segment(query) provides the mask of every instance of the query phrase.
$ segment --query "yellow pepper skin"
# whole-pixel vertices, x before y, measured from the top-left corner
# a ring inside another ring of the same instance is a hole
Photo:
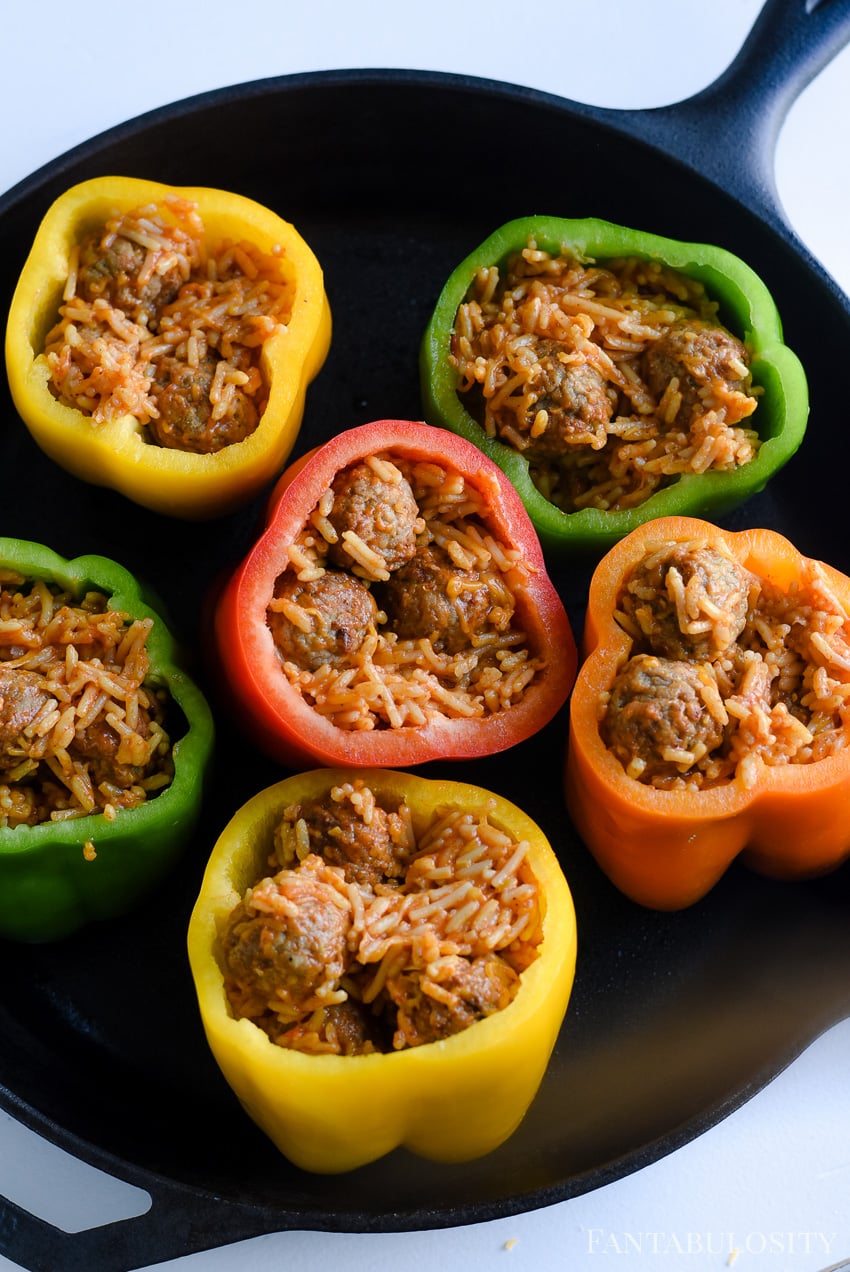
[[[427,779],[388,769],[319,769],[293,776],[260,792],[235,814],[213,849],[187,932],[189,957],[207,1040],[226,1079],[250,1116],[291,1162],[310,1172],[339,1173],[363,1165],[402,1145],[420,1156],[442,1161],[464,1161],[483,1155],[507,1139],[521,1121],[540,1084],[571,995],[576,959],[576,924],[571,893],[551,847],[539,828],[516,806],[477,787],[462,783]],[[490,804],[489,821],[530,845],[528,861],[540,887],[544,934],[538,956],[523,973],[518,994],[508,1006],[447,1039],[396,1052],[354,1056],[310,1055],[276,1046],[255,1023],[231,1016],[215,951],[217,934],[246,888],[266,872],[272,832],[288,803],[316,797],[359,776],[380,800],[409,803],[416,828],[428,822],[434,810],[449,805],[473,812]]]
[[[280,473],[297,437],[304,411],[306,388],[322,366],[330,345],[331,319],[320,264],[296,230],[270,210],[238,194],[206,188],[170,187],[146,180],[112,176],[93,179],[70,188],[52,204],[41,223],[12,300],[6,332],[6,364],[11,393],[18,412],[41,449],[63,468],[85,481],[115,489],[142,506],[170,516],[199,521],[222,515],[245,503]],[[56,400],[48,388],[49,370],[42,352],[45,338],[57,317],[72,248],[81,236],[113,216],[162,199],[171,194],[196,203],[210,241],[247,239],[265,252],[281,246],[283,264],[294,290],[290,322],[263,345],[260,365],[269,390],[268,405],[255,431],[245,439],[213,454],[196,454],[146,443],[135,417],[128,415],[100,424]]]

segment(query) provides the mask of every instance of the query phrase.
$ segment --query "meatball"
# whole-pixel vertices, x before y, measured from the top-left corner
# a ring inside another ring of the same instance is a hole
[[[305,670],[316,671],[325,664],[340,668],[359,649],[376,620],[377,607],[368,587],[353,575],[326,569],[320,577],[302,581],[289,572],[279,577],[275,590],[276,601],[287,604],[288,613],[273,604],[268,610],[268,622],[276,645],[283,659]],[[297,606],[295,621],[290,606]]]
[[[222,938],[222,954],[226,974],[238,990],[250,999],[261,999],[283,1017],[299,1018],[315,992],[327,983],[337,981],[347,968],[349,913],[339,905],[337,889],[308,869],[298,868],[261,881],[231,914]]]
[[[388,979],[386,987],[388,996],[398,1010],[395,1047],[415,1046],[445,1038],[464,1030],[477,1021],[507,1006],[519,988],[519,977],[515,970],[495,952],[469,959],[459,956],[443,960],[444,964],[452,963],[448,975],[441,974],[439,982],[434,988],[439,996],[429,993],[429,983],[418,970],[410,970]]]
[[[496,417],[497,425],[512,424],[528,439],[528,447],[524,452],[529,458],[556,459],[571,445],[591,445],[597,450],[604,445],[607,434],[606,427],[613,416],[617,394],[610,392],[604,376],[588,362],[569,361],[563,347],[553,340],[543,339],[535,346],[539,365],[526,389],[532,396],[530,405],[524,417],[518,420]],[[535,434],[535,425],[539,429],[545,418],[545,428]]]
[[[155,381],[151,387],[151,394],[159,414],[148,422],[148,428],[153,440],[160,446],[200,454],[214,453],[249,436],[257,428],[258,414],[252,399],[237,386],[233,387],[230,405],[225,415],[213,420],[213,405],[209,397],[219,359],[211,355],[203,359],[197,369],[174,357],[162,358],[157,365]]]
[[[371,887],[388,879],[401,877],[405,869],[402,852],[398,845],[402,837],[392,835],[392,815],[371,800],[365,806],[366,812],[361,812],[352,801],[342,798],[304,802],[288,812],[287,821],[301,820],[305,824],[311,851],[332,865],[342,867],[347,878],[363,887]]]
[[[77,733],[69,749],[74,758],[85,759],[95,786],[106,784],[125,790],[141,781],[144,777],[147,766],[126,762],[123,755],[119,761],[119,753],[122,743],[119,733],[103,719],[97,719]],[[149,735],[149,719],[144,709],[140,708],[137,726],[137,732],[142,739]]]
[[[85,300],[91,302],[99,298],[106,299],[112,307],[120,310],[132,320],[143,325],[151,325],[161,307],[169,303],[176,297],[184,280],[179,265],[174,264],[161,273],[155,270],[141,287],[137,281],[148,253],[145,248],[120,234],[108,236],[105,240],[98,235],[91,237],[81,245],[77,279],[77,293]]]
[[[672,378],[676,377],[681,400],[675,419],[680,426],[689,427],[693,420],[717,405],[723,405],[726,421],[732,424],[752,413],[756,401],[747,396],[750,382],[747,351],[742,342],[724,328],[695,320],[680,320],[649,346],[643,356],[643,374],[653,394],[660,400]]]
[[[636,619],[653,652],[665,657],[704,660],[716,658],[728,651],[744,630],[747,620],[752,579],[748,572],[734,559],[711,546],[674,545],[668,553],[652,555],[648,562],[638,566],[630,578],[627,589]]]
[[[708,709],[705,698],[706,685],[702,678],[707,673],[691,663],[640,654],[629,660],[615,678],[602,727],[603,741],[631,775],[645,781],[686,771],[694,761],[717,747],[723,739],[723,724]]]
[[[347,1056],[364,1054],[383,1049],[379,1044],[373,1021],[364,1008],[358,1003],[350,999],[325,1008],[323,1030],[324,1037],[335,1045],[336,1053]]]
[[[412,558],[416,550],[416,535],[421,526],[418,507],[410,484],[398,469],[386,460],[381,465],[395,474],[390,477],[380,475],[368,462],[359,463],[338,473],[333,482],[334,501],[328,519],[339,537],[329,550],[329,557],[335,564],[351,568],[353,557],[345,548],[345,532],[352,532],[383,559],[388,571],[393,571]]]
[[[501,632],[509,629],[514,607],[513,597],[502,581],[457,566],[445,550],[433,544],[419,550],[414,558],[395,572],[377,593],[390,627],[400,639],[430,638],[435,648],[450,654],[458,653],[469,647],[472,636],[485,628]]]
[[[22,735],[25,729],[32,724],[42,710],[57,701],[43,687],[43,678],[34,672],[19,668],[9,668],[0,664],[0,766],[12,767],[21,759],[21,751],[27,749]]]

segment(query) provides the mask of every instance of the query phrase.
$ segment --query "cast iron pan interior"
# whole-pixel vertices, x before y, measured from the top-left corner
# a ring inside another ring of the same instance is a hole
[[[629,1173],[693,1138],[748,1098],[825,1028],[850,1012],[849,870],[804,885],[776,885],[734,867],[706,900],[683,914],[659,915],[628,903],[607,883],[570,827],[561,794],[565,713],[541,735],[500,758],[430,770],[495,789],[530,811],[555,845],[574,892],[581,930],[575,996],[541,1092],[521,1128],[499,1152],[463,1167],[433,1166],[401,1152],[342,1178],[315,1177],[290,1168],[240,1110],[206,1049],[183,949],[187,919],[211,844],[236,807],[282,773],[221,727],[213,789],[198,836],[171,881],[144,909],[51,947],[3,946],[4,988],[0,1016],[0,1105],[71,1152],[151,1192],[153,1207],[142,1217],[72,1236],[5,1204],[0,1217],[0,1249],[29,1268],[129,1268],[270,1231],[292,1228],[381,1231],[448,1226],[516,1213],[580,1194]],[[806,364],[813,401],[806,443],[788,467],[725,525],[778,528],[802,550],[850,572],[845,505],[850,440],[841,426],[846,395],[837,375],[850,345],[850,314],[843,298],[771,211],[759,213],[634,136],[635,123],[537,93],[479,80],[419,73],[361,72],[297,76],[216,92],[146,116],[81,147],[13,190],[1,203],[0,299],[6,307],[38,221],[52,199],[73,182],[105,173],[131,174],[180,185],[222,185],[265,202],[297,225],[322,261],[336,324],[331,356],[311,390],[297,453],[347,427],[379,417],[420,417],[416,348],[445,276],[468,250],[506,219],[535,212],[605,217],[670,236],[721,243],[749,261],[776,295],[789,342]],[[213,573],[241,556],[252,540],[260,504],[219,522],[195,526],[145,512],[112,493],[73,480],[40,454],[2,391],[3,534],[43,541],[64,555],[103,552],[154,583],[188,647],[198,649],[203,593]],[[593,560],[551,567],[578,633]]]

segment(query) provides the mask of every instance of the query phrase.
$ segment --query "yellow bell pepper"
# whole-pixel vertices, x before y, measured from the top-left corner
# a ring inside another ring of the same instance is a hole
[[[142,506],[169,515],[202,520],[227,513],[248,500],[281,471],[296,439],[304,411],[306,387],[322,366],[330,345],[331,321],[321,268],[313,253],[295,229],[270,210],[238,194],[206,188],[172,188],[146,180],[109,176],[86,181],[69,189],[52,204],[41,223],[12,299],[6,334],[6,365],[12,396],[17,409],[39,447],[65,469],[85,481],[114,488]],[[293,287],[290,321],[263,343],[259,365],[268,389],[268,403],[256,429],[243,440],[208,455],[149,444],[136,417],[127,414],[95,425],[90,417],[56,399],[49,389],[50,372],[43,351],[46,335],[56,322],[75,243],[115,215],[174,196],[196,203],[209,243],[246,240],[265,253],[279,247],[284,278]]]
[[[477,787],[462,783],[427,779],[394,770],[317,770],[293,776],[260,792],[234,815],[212,852],[188,928],[188,951],[206,1037],[221,1071],[248,1113],[289,1160],[307,1170],[325,1173],[342,1172],[367,1163],[402,1145],[421,1156],[442,1161],[465,1161],[496,1149],[519,1125],[540,1084],[569,1001],[575,969],[576,927],[571,893],[553,851],[539,827],[516,806]],[[487,812],[490,823],[530,846],[527,861],[539,885],[543,934],[536,958],[522,971],[518,993],[507,1006],[444,1039],[398,1051],[348,1056],[312,1055],[278,1046],[252,1021],[231,1014],[216,952],[219,932],[246,890],[267,872],[272,833],[287,805],[320,796],[357,777],[390,807],[407,802],[417,831],[428,824],[434,812],[447,806],[471,812]]]

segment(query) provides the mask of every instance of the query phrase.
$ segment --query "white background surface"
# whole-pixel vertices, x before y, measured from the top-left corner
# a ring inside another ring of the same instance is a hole
[[[155,107],[222,85],[301,71],[355,67],[397,67],[462,72],[499,79],[606,106],[645,107],[679,100],[711,82],[734,56],[760,7],[759,0],[593,0],[537,0],[533,8],[503,1],[433,0],[419,8],[385,0],[244,0],[236,7],[186,0],[177,6],[118,6],[93,23],[93,9],[45,0],[38,6],[18,3],[3,14],[4,69],[0,82],[0,191],[88,137]],[[735,1272],[815,1272],[850,1253],[850,1021],[827,1033],[748,1104],[688,1146],[625,1180],[541,1211],[476,1226],[435,1232],[379,1235],[278,1234],[157,1265],[179,1272],[223,1272],[296,1266],[303,1272],[342,1266],[349,1272],[385,1268],[512,1272],[589,1272],[735,1268]],[[850,292],[850,51],[844,51],[798,100],[779,139],[776,167],[780,193],[793,226],[844,288]],[[145,1210],[147,1198],[47,1145],[4,1114],[0,1114],[0,1192],[66,1231],[111,1221]],[[17,1266],[0,1255],[0,1270]]]

